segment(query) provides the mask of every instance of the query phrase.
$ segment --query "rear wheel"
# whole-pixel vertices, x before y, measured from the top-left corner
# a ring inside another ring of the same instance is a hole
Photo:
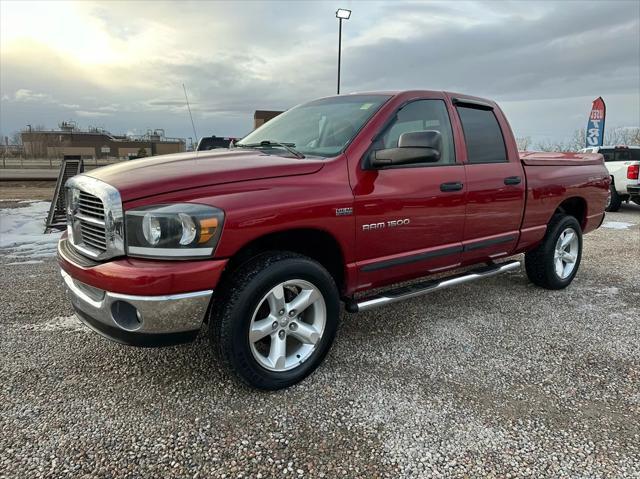
[[[525,255],[525,266],[528,278],[535,284],[547,289],[563,289],[569,285],[577,273],[581,259],[582,249],[582,233],[580,225],[574,216],[556,215],[549,224],[544,239],[540,245]]]
[[[610,185],[610,191],[607,203],[605,210],[608,212],[614,212],[618,211],[621,205],[622,201],[621,197],[619,195],[616,190],[615,186],[612,182]]]
[[[310,258],[287,252],[275,252],[261,255],[238,269],[230,278],[225,289],[221,293],[214,314],[211,331],[223,362],[247,384],[260,389],[280,389],[297,383],[313,372],[321,363],[331,346],[336,332],[339,314],[339,295],[333,278],[320,264]]]

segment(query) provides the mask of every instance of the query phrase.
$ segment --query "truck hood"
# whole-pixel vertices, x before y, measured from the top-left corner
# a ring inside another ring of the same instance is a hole
[[[212,185],[278,177],[311,174],[320,170],[324,163],[321,159],[313,158],[298,159],[274,155],[268,155],[255,150],[228,150],[227,149],[174,154],[127,161],[89,171],[84,174],[103,181],[118,189],[124,202],[158,194]]]

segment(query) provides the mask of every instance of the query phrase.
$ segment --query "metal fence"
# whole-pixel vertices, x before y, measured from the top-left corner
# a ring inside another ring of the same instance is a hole
[[[23,169],[59,169],[63,160],[58,158],[30,158],[2,156],[0,163],[0,168],[14,169],[18,168]],[[100,159],[89,157],[87,158],[81,158],[86,166],[103,166],[127,160],[119,158],[112,158]]]

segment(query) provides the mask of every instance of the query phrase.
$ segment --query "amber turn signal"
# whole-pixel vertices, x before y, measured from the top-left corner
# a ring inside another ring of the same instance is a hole
[[[208,242],[212,238],[215,233],[216,229],[218,226],[218,218],[209,218],[200,220],[200,237],[198,243],[201,244]]]

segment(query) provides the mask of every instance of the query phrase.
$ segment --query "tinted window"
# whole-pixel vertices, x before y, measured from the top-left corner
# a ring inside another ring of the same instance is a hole
[[[202,137],[199,142],[197,148],[198,151],[210,150],[215,149],[224,148],[228,148],[232,138],[217,137],[213,136],[211,137]]]
[[[382,138],[382,144],[378,148],[396,148],[400,137],[403,133],[434,130],[439,132],[442,137],[442,147],[441,156],[438,162],[420,164],[424,166],[431,166],[455,163],[455,156],[452,130],[446,106],[443,100],[421,100],[410,103],[398,111],[395,118],[387,128]]]
[[[605,162],[620,161],[640,161],[640,149],[630,149],[622,148],[614,149],[610,148],[608,149],[600,149],[599,151],[604,157]]]
[[[457,108],[462,124],[467,150],[467,154],[469,163],[490,163],[507,162],[507,158],[505,145],[501,130],[493,111],[474,108],[460,107]]]

